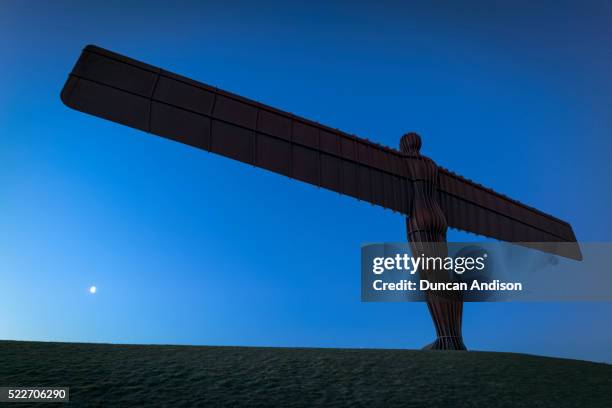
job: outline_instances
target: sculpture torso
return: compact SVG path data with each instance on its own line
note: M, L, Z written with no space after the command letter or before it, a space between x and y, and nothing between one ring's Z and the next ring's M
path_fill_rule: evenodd
M414 192L413 204L410 215L407 221L407 229L409 240L413 242L444 242L446 238L447 222L438 202L438 167L433 160L420 154L421 141L419 136L414 133L408 133L401 138L400 145L400 151L406 155L406 164L410 175L413 180L412 185Z

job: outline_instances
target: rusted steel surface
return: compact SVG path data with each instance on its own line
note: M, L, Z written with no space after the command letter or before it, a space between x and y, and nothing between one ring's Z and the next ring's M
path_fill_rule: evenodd
M448 255L448 249L446 243L447 221L444 213L438 201L437 184L439 177L439 167L430 159L420 154L421 140L417 134L409 133L400 138L400 151L413 160L406 160L406 167L411 174L419 173L420 177L413 177L408 182L412 184L413 196L413 205L410 215L406 220L407 234L411 249L415 257L423 256L445 259ZM441 296L435 292L429 290L426 294L427 306L435 326L437 338L425 349L444 350L466 350L462 335L462 326L463 304L461 293L455 292ZM443 270L421 268L419 272L421 279L425 279L431 282L445 282L449 280L449 275Z
M406 167L406 162L423 160L423 156L418 157L369 141L193 80L94 46L86 46L67 80L61 95L63 102L71 108L237 160L374 204L410 216L414 197L412 181L422 179L418 165ZM510 242L575 242L575 236L569 224L504 196L440 167L435 187L440 207L450 227ZM572 251L558 254L580 260L580 251L577 244Z

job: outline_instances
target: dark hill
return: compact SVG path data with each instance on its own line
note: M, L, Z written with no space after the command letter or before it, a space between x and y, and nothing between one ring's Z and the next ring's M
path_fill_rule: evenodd
M606 364L505 353L356 349L319 349L128 345L0 341L0 386L70 386L70 406L205 406L254 406L309 407L313 406L412 407L612 407L612 366Z

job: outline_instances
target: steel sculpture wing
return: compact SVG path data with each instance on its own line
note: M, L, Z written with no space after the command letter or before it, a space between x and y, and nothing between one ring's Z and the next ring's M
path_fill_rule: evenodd
M256 166L408 215L412 206L412 178L404 160L411 160L395 150L193 80L91 45L84 48L61 93L62 101L71 108ZM440 167L439 178L439 200L451 227L510 242L576 242L570 224L503 196ZM546 250L568 257L581 259L577 243L570 251Z

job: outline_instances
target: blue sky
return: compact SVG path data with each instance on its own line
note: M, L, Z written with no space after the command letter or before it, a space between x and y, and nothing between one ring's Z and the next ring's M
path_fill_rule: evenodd
M612 193L608 178L611 173L612 46L612 7L601 2L500 3L351 3L256 4L228 2L124 5L120 2L4 2L0 2L0 48L2 52L0 106L0 301L0 339L113 342L288 346L418 348L432 340L433 328L424 304L363 304L359 298L359 252L361 242L405 240L404 220L397 214L261 170L73 111L62 105L58 94L83 45L92 43L352 133L396 147L403 132L418 131L423 137L423 153L450 169L572 223L580 241L610 241ZM471 349L521 352L612 362L612 305L607 303L466 304L463 330L466 343ZM450 231L449 241L478 240L476 236ZM90 285L99 287L96 296L87 293Z

